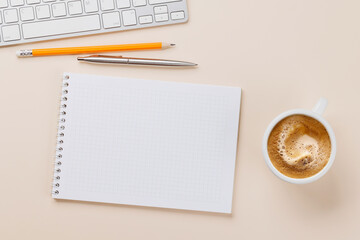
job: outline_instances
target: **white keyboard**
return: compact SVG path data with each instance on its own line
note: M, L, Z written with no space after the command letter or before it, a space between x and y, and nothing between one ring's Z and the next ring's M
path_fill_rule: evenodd
M0 47L2 46L54 39L92 34L125 30L186 22L188 18L187 5L186 0L0 0Z

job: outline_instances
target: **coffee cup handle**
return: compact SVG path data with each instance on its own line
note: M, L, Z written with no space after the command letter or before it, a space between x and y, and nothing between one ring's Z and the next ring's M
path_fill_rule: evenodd
M324 98L320 98L316 105L313 107L312 111L320 115L322 115L324 112L328 104L328 100Z

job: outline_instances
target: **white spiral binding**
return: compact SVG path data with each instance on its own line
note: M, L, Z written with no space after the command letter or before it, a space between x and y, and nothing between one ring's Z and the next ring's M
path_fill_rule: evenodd
M56 147L55 166L54 173L53 185L53 189L52 191L53 195L59 195L60 193L61 183L60 185L61 175L62 157L63 157L62 153L64 149L63 148L64 141L63 139L65 135L66 123L66 116L67 112L66 111L68 98L67 98L69 82L68 83L69 77L70 76L66 75L65 74L63 81L62 91L61 102L59 117L58 126L57 142Z

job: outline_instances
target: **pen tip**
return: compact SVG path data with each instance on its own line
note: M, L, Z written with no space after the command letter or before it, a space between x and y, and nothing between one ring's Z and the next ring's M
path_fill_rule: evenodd
M82 57L77 57L78 62L79 61L83 61L85 59Z
M171 48L172 47L176 46L176 44L172 43L170 43Z

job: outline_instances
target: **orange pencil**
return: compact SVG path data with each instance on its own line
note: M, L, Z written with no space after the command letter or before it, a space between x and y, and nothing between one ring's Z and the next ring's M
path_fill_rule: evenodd
M60 48L38 49L21 50L16 52L16 56L21 57L46 56L57 55L81 54L94 53L108 52L125 51L140 50L157 49L164 49L175 46L175 44L164 43L160 42L156 42L154 43L150 43L130 44L114 45L94 46L76 47Z

